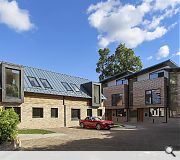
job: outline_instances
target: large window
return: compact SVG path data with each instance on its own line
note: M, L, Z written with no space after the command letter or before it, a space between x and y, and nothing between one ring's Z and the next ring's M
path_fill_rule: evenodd
M44 88L52 89L51 85L50 84L47 80L48 79L44 79L40 78L41 83L43 84Z
M97 112L97 116L103 117L102 116L102 109L98 109Z
M150 108L150 109L149 113L150 112L149 116L152 117L164 117L165 112L164 114L164 108Z
M116 85L128 84L128 80L124 79L118 79L120 80L116 80Z
M80 118L80 109L71 109L71 120L79 120Z
M145 92L145 104L148 104L146 105L151 104L160 104L161 102L161 98L160 89L156 89L158 90L149 90Z
M164 77L164 71L160 71L162 72L154 72L149 74L149 79L155 79L159 77Z
M112 106L122 106L123 104L123 94L113 94L112 97Z
M100 104L100 98L101 100L100 95L100 85L94 85L94 103L99 104Z
M58 118L58 108L51 108L51 118Z
M6 97L20 98L21 96L21 75L19 70L9 69L11 68L7 68L5 69L6 79L5 85L6 89Z
M35 118L43 118L43 108L32 108L32 117Z
M87 116L92 116L92 109L87 109Z
M117 109L116 112L116 116L119 117L126 117L126 110L124 109Z
M34 87L40 87L40 85L35 77L28 77L29 80L31 85Z
M73 91L69 84L66 82L62 82L62 84L65 88L67 91Z

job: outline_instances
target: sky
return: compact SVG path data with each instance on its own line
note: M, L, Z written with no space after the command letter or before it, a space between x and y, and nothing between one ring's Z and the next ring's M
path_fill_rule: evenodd
M17 64L39 68L86 78L94 81L98 81L98 75L95 70L97 62L99 58L98 51L101 48L108 47L113 54L119 43L125 43L127 47L132 48L137 56L140 56L144 68L161 62L170 59L180 65L179 26L180 0L104 0L70 0L4 0L0 0L0 61L5 61Z

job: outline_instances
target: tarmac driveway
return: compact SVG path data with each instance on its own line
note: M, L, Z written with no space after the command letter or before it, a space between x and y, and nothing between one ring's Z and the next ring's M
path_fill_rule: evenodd
M51 130L61 134L56 134L59 136L53 136L48 138L44 138L27 140L22 140L22 150L37 150L66 151L164 151L165 146L172 145L175 150L180 150L180 129L179 122L175 124L153 124L145 125L143 124L137 125L137 129L113 130L109 131L107 130L103 130L99 131L91 129L66 128L51 129Z

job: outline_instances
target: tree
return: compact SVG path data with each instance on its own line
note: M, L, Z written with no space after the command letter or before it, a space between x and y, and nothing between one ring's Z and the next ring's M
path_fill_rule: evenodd
M131 49L126 47L125 44L120 44L116 49L115 53L110 55L110 51L108 48L102 49L99 50L99 54L100 56L99 60L97 64L96 72L99 73L100 73L99 78L100 81L110 76L112 76L116 74L124 72L129 70L134 72L138 71L142 69L142 63L140 57L135 55L134 51Z

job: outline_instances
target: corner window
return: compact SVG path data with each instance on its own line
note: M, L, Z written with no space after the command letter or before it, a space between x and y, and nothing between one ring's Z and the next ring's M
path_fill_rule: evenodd
M61 82L63 86L64 86L67 91L73 91L69 84L66 82Z
M158 90L149 90L145 92L145 104L148 104L146 105L151 104L160 104L161 102L161 100L160 89L156 89Z
M43 118L43 108L32 108L32 117L35 118Z
M6 78L5 79L5 85L6 97L20 98L21 96L21 77L20 70L16 70L8 68L6 68L5 71Z
M116 85L128 84L128 80L124 79L118 79L120 80L116 80Z
M125 109L117 109L116 112L116 116L119 117L126 117L126 113Z
M51 118L58 118L58 108L51 108Z
M31 85L34 87L41 87L36 78L34 77L28 77L29 80Z
M79 120L80 118L80 109L71 109L71 120Z
M122 106L123 104L123 94L113 94L112 97L112 106Z
M91 118L92 114L92 109L87 109L87 116L90 116Z
M80 92L80 89L76 86L78 85L74 84L71 83L72 88L77 92Z
M150 112L149 116L152 117L164 117L165 113L164 115L164 108L150 108L150 109L149 113Z
M50 84L47 80L48 79L44 79L40 78L41 83L43 84L44 88L47 88L52 89L52 88Z
M103 117L102 116L102 109L98 109L97 112L97 116Z
M162 71L160 72L154 72L149 74L149 79L155 79L160 77L164 77L164 72Z

